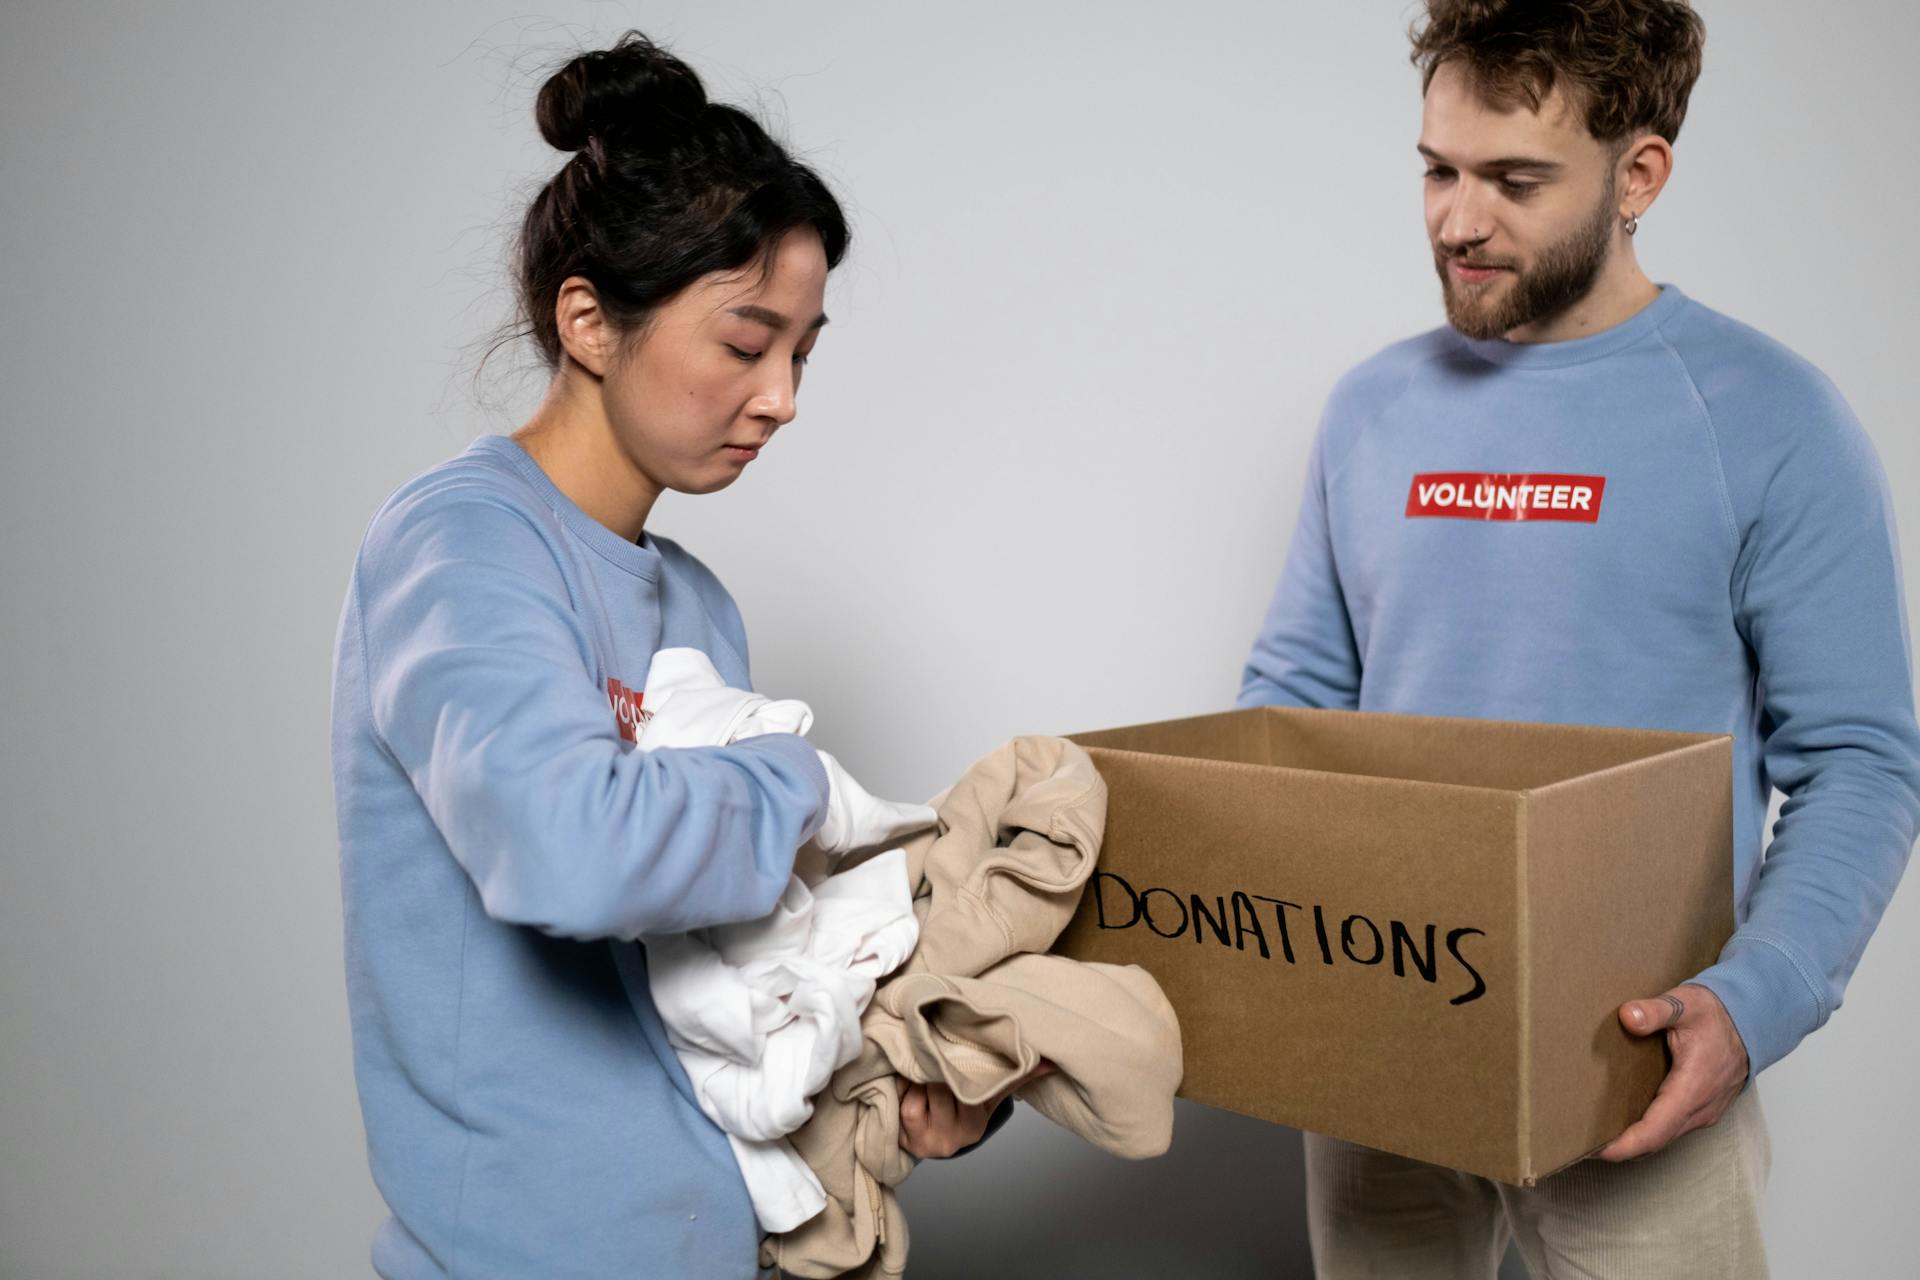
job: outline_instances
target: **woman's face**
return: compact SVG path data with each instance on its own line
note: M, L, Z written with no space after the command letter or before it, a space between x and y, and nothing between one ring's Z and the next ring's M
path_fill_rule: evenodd
M809 228L790 231L777 243L764 276L757 262L738 272L714 273L694 283L656 310L646 325L626 339L603 379L602 394L615 439L638 470L660 489L695 494L717 491L732 483L779 429L795 417L795 400L804 365L827 319L821 310L828 266L819 235Z

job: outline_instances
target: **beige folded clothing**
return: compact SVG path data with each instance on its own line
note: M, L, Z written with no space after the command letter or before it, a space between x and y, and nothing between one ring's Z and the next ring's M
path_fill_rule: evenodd
M943 1082L963 1101L984 1103L1033 1070L1044 1057L1059 1068L1016 1095L1050 1119L1114 1154L1136 1159L1164 1152L1171 1140L1172 1100L1182 1072L1178 1020L1151 976L1137 968L1084 963L1044 954L1072 915L1095 864L1105 818L1106 788L1084 751L1061 738L1017 738L975 764L954 788L934 801L940 827L905 846L921 931L918 948L898 974L881 986L862 1020L863 1051L834 1076L810 1120L790 1140L828 1192L827 1208L799 1228L764 1240L761 1261L796 1277L897 1276L905 1270L908 1231L894 1192L915 1163L899 1146L898 1075L917 1083Z

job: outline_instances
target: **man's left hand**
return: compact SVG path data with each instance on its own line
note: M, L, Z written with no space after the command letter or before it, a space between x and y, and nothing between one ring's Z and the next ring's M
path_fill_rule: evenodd
M1597 1153L1602 1160L1624 1161L1659 1151L1685 1133L1716 1123L1744 1088L1750 1065L1744 1043L1718 996L1705 987L1685 983L1656 998L1626 1002L1618 1010L1619 1021L1630 1034L1647 1037L1664 1031L1672 1059L1669 1072L1643 1116Z

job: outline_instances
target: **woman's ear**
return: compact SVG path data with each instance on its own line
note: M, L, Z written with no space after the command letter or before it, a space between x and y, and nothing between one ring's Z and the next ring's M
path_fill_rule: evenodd
M604 377L617 349L618 334L600 305L597 293L592 284L583 277L571 276L562 283L556 297L555 316L557 333L562 349L571 360L596 377Z

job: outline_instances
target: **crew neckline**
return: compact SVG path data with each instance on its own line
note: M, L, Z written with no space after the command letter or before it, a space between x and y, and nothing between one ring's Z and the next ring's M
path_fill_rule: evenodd
M1490 363L1517 368L1555 368L1583 363L1615 353L1637 343L1652 334L1688 299L1675 285L1661 283L1659 295L1639 311L1618 324L1582 338L1538 343L1515 343L1502 338L1476 339L1456 334L1467 348Z
M496 456L535 488L568 529L599 554L621 568L649 580L656 578L661 559L657 546L643 531L639 542L630 542L588 515L558 487L521 444L506 435L484 435L475 440L469 451Z

